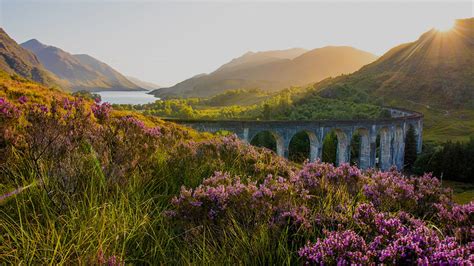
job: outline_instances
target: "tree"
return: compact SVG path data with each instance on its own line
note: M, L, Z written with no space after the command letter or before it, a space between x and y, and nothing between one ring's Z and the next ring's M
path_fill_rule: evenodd
M271 118L271 108L269 104L267 103L266 102L263 106L263 112L262 110L263 119L268 120Z
M337 147L338 143L337 136L333 131L324 138L323 144L322 161L325 162L331 163L335 165L336 164L337 156Z
M360 163L360 150L361 140L361 136L357 131L353 136L351 142L351 147L350 145L351 151L350 164L353 165L359 165Z
M405 169L410 170L411 170L417 158L417 141L415 132L414 127L410 125L408 130L407 133L405 141L405 157L404 155L405 161Z

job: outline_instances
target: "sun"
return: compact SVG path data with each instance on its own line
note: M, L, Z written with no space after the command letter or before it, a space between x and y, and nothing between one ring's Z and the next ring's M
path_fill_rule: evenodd
M450 19L443 19L445 20L440 20L436 22L434 26L437 30L442 32L446 32L452 29L454 25L454 21Z

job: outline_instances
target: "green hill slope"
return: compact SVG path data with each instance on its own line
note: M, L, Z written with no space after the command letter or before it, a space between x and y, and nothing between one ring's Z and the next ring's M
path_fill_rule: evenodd
M425 134L427 139L444 141L448 139L466 140L474 131L474 80L474 18L457 20L454 28L447 32L431 30L421 35L419 39L413 42L400 45L390 50L376 61L349 75L344 75L334 78L327 79L315 84L313 88L302 96L301 104L308 101L313 97L320 97L338 99L362 103L373 103L381 105L389 105L408 108L425 114Z
M320 91L320 95L327 97L348 98L355 100L377 97L385 103L390 103L391 101L413 103L444 109L474 108L474 19L458 20L455 26L451 31L445 32L431 30L423 34L419 39L414 42L400 45L392 49L377 60L361 69L353 74L318 84L314 87Z

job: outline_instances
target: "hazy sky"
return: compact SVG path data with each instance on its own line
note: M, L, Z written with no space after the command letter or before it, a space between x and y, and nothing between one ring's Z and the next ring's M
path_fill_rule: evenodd
M246 52L297 47L312 49L329 45L348 45L380 55L398 44L415 40L420 34L440 24L444 24L457 18L473 17L473 5L471 1L461 2L410 2L406 1L394 2L385 1L371 2L352 1L348 2L272 2L268 1L250 2L234 1L214 2L190 1L186 2L156 1L42 1L0 0L0 24L19 44L34 37L46 44L54 45L72 53L86 53L103 61L125 74L163 85L171 85L197 74L211 72L224 63Z

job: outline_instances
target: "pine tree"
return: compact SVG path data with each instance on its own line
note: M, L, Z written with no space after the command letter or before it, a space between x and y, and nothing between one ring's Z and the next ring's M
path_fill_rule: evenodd
M265 120L269 120L271 117L271 109L269 104L267 103L266 102L263 106L263 110L262 113L263 117Z
M407 132L406 138L405 141L405 157L404 155L405 161L405 169L410 170L411 170L417 158L417 141L415 131L413 127L414 126L410 126Z

